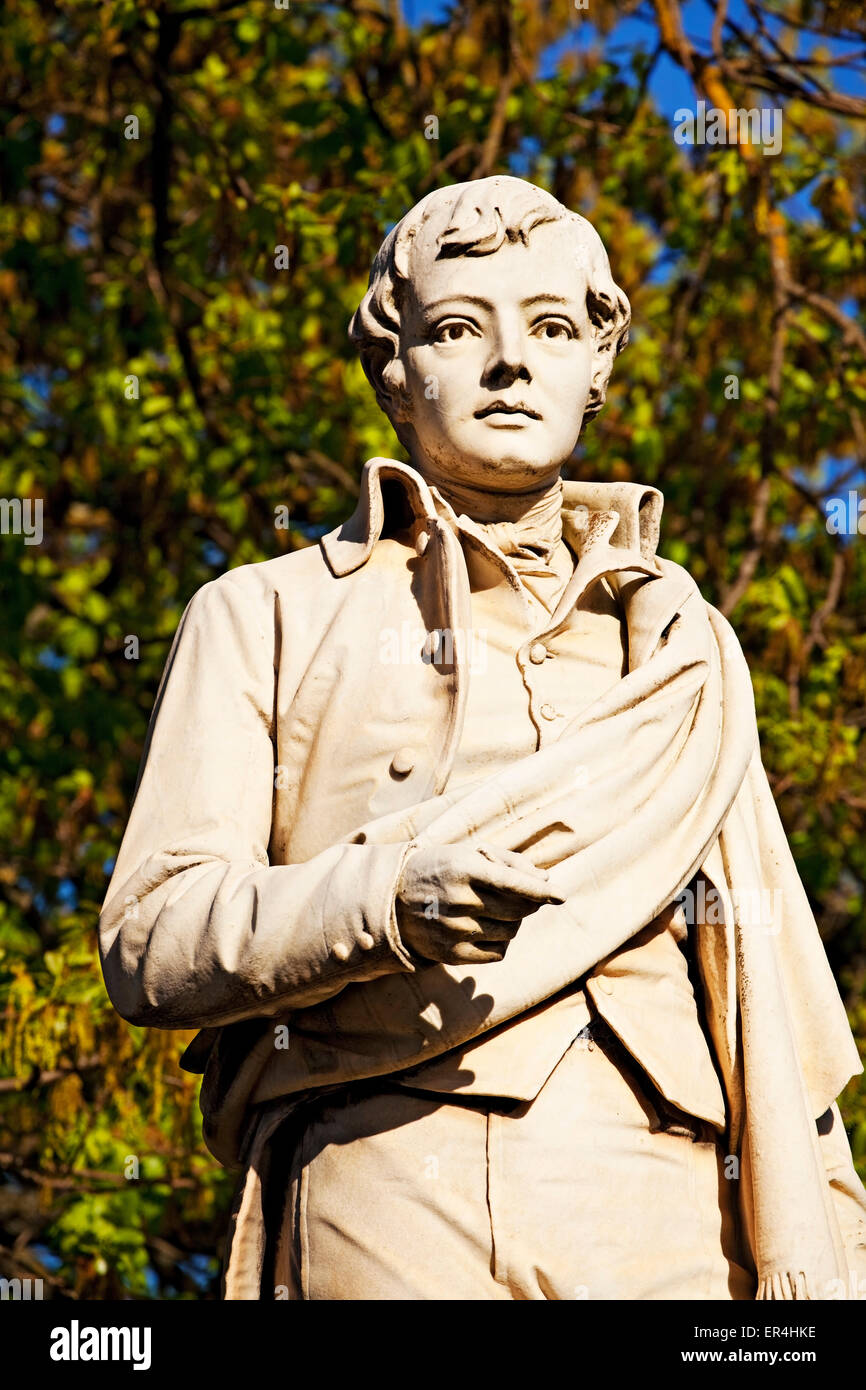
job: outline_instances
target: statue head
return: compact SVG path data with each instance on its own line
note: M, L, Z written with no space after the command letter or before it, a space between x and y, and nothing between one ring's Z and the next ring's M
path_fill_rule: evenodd
M434 483L453 480L487 491L521 491L550 482L573 453L583 421L601 410L613 361L628 341L630 304L612 278L605 248L591 224L540 188L513 176L496 176L435 190L423 199L388 233L375 259L366 294L348 329L380 404L417 468Z

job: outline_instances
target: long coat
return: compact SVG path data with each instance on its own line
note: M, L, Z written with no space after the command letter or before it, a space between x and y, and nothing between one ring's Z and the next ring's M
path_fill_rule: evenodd
M158 695L131 815L102 912L100 942L106 984L119 1013L136 1024L202 1031L185 1058L190 1069L206 1069L202 1098L207 1144L224 1163L248 1165L280 1100L349 1079L415 1067L513 1019L535 1029L532 1077L491 1061L484 1079L485 1094L531 1096L567 1045L568 1020L540 1025L533 1008L581 976L609 984L595 1002L616 1012L617 1030L668 1098L724 1127L751 1173L745 1206L764 1296L787 1296L803 1275L812 1289L846 1273L842 1252L860 1247L865 1206L834 1101L848 1077L861 1069L845 1015L761 770L750 698L727 696L729 757L690 767L710 788L688 843L672 831L628 865L609 858L575 896L590 915L593 891L599 902L589 947L549 908L545 953L535 952L526 922L503 962L475 968L467 991L467 968L416 970L400 941L393 900L405 856L418 841L412 808L441 805L461 733L468 676L465 643L440 643L395 671L382 664L383 644L399 633L467 634L472 626L468 579L459 544L415 470L385 459L365 466L360 504L353 517L314 548L229 572L197 592L183 616ZM580 557L566 603L601 578L614 576L627 627L629 677L646 696L670 632L689 613L697 641L720 647L742 688L745 665L728 627L707 612L688 574L655 556L662 497L637 485L565 485L564 531ZM715 884L728 909L720 930L697 934L710 1034L725 1096L693 1071L690 1049L659 1045L658 986L673 939L665 927L674 896L698 873ZM778 937L756 940L737 922L735 861L748 888L783 887L787 917ZM704 724L726 700L721 676L706 677L712 661L687 656L662 675L687 703L703 696ZM616 738L655 729L644 697L618 707L613 740L583 730L584 744L605 748L608 761L630 756ZM823 1235L789 1240L784 1212L807 1191ZM830 1110L830 1140L819 1147L809 1125ZM605 887L621 909L612 925L603 910ZM283 1024L292 1034L287 1051L273 1040ZM760 1033L764 1013L774 1015L776 1034ZM769 1138L753 1139L767 1110ZM792 1134L803 1160L791 1162ZM668 878L654 860L668 855Z

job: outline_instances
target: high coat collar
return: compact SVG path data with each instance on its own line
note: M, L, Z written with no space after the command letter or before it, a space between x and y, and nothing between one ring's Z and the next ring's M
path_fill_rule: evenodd
M602 483L566 482L563 487L563 535L581 560L588 549L603 544L614 549L633 552L643 573L660 574L656 556L663 503L662 494L653 487L627 482ZM393 480L401 485L420 533L440 519L431 490L420 473L411 466L392 459L375 457L366 462L362 473L359 502L353 515L322 538L320 542L331 571L339 578L352 573L366 563L383 531L386 519L382 483Z
M693 579L682 568L656 556L663 499L657 488L631 483L574 483L563 484L563 537L579 557L575 570L538 640L553 638L567 625L571 611L594 582L604 577L614 590L622 606L628 633L628 670L633 670L651 656L660 638L689 596L700 598ZM340 578L359 570L369 559L386 523L382 482L394 480L402 486L414 517L413 538L419 555L452 556L445 564L454 587L449 599L451 615L445 625L464 630L472 628L467 576L460 574L462 553L450 525L440 515L428 484L414 468L398 461L377 457L368 461L363 470L359 503L352 516L320 540L331 573ZM460 726L460 696L455 709L455 738ZM441 544L427 545L435 536Z

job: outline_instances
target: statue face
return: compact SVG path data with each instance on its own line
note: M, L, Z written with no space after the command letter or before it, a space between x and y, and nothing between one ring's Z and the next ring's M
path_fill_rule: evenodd
M491 255L435 259L438 225L424 226L410 254L410 280L401 314L400 358L405 372L408 403L397 414L412 426L412 463L433 482L453 480L489 491L518 491L551 482L576 445L589 393L595 347L586 308L586 277L575 253L574 237L565 222L536 226L527 244L507 242Z

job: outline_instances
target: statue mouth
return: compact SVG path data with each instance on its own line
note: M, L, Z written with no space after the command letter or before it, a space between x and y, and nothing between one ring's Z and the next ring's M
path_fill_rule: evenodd
M483 419L493 415L507 415L520 416L534 420L540 420L541 416L522 402L510 403L498 400L475 412L475 419Z

